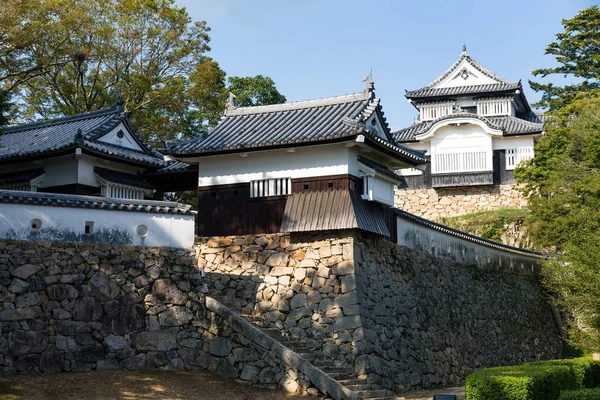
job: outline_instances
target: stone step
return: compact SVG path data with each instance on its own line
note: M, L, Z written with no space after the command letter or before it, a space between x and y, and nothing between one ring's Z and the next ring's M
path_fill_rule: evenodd
M367 384L369 383L366 378L357 378L355 379L346 379L338 380L338 384L339 383L345 386L352 385L358 385Z
M358 391L354 391L355 394L359 396L363 399L372 399L384 397L390 397L394 398L395 394L392 392L388 390L383 389L379 389L377 390L370 390Z
M329 367L325 366L327 367L317 367L320 369L324 372L328 373L345 373L350 374L355 372L349 367L343 367L339 366Z
M332 373L327 373L331 378L339 382L341 380L345 380L356 379L357 375L353 373L352 374L346 373L334 372L330 372Z
M303 353L316 349L315 345L311 343L306 343L294 341L290 341L285 345L288 347L293 350L297 352L303 352Z
M315 359L317 360L313 360L312 363L313 365L320 368L325 367L341 367L342 365L338 364L340 363L333 360L323 360Z
M362 391L368 391L379 390L383 389L379 385L370 383L369 383L364 384L344 385L347 388L355 392Z

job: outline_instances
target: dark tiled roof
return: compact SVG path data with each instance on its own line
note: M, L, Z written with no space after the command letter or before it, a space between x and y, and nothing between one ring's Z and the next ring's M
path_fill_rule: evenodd
M19 204L62 207L111 210L116 211L122 211L152 213L191 215L196 214L189 205L174 202L145 200L113 199L102 197L87 196L18 191L4 190L0 190L0 203L9 204Z
M549 257L542 253L514 247L491 241L449 227L414 215L399 209L393 209L397 216L404 219L427 227L434 230L482 245L500 250L530 257L544 259Z
M163 166L165 163L163 159L153 152L148 153L100 141L89 140L85 140L82 146L87 149L93 151L127 161L144 164L155 167Z
M366 158L359 156L358 161L366 166L391 178L400 181L404 178L400 176L386 167L376 162Z
M151 166L162 166L164 162L159 154L146 147L132 130L133 136L143 150L139 151L120 146L109 144L96 140L100 137L109 132L122 122L129 126L121 108L116 106L107 109L50 120L3 128L3 134L0 138L0 161L9 161L55 153L77 147L90 150L119 159ZM81 130L82 137L78 137L78 130Z
M218 125L209 133L191 139L167 142L165 153L181 157L185 156L256 150L279 147L290 147L298 145L313 144L353 138L361 133L373 143L382 146L415 163L424 162L421 154L393 143L387 124L384 128L386 139L382 139L365 127L365 121L377 111L383 117L383 112L379 101L369 89L362 92L343 96L284 104L229 109Z
M519 89L522 90L520 83L512 83L509 82L505 83L501 83L467 86L463 86L443 88L432 88L428 87L406 92L405 96L410 99L416 99L433 98L449 96L468 95L472 95L488 93L494 93L511 91Z
M150 184L141 176L103 168L99 167L94 167L94 172L103 179L109 182L151 190L155 188Z
M541 123L531 122L526 120L511 116L491 116L487 117L490 121L498 126L503 130L505 135L515 135L522 134L541 133L543 130L543 124Z
M36 169L22 171L18 171L2 174L0 174L0 186L10 186L22 184L28 184L34 179L44 174L45 170L44 168L40 168Z
M393 133L394 139L399 142L406 142L417 141L416 136L426 132L436 123L445 119L460 118L476 118L482 120L489 126L493 128L502 130L505 136L524 134L542 133L544 124L532 122L519 118L511 116L481 116L476 114L460 113L447 115L430 121L425 121L417 123L409 127L397 131Z
M358 192L347 190L328 190L319 192L308 191L292 194L287 200L281 228L281 232L301 232L350 229L356 228L387 237L391 236L384 218L383 210L378 205L362 200Z
M165 166L153 172L159 174L175 173L179 172L194 171L198 171L198 165L189 164L185 162L179 161L169 161L166 166Z

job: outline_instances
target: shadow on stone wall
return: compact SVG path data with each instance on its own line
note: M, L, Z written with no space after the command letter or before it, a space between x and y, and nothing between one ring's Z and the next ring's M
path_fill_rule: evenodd
M249 383L284 388L290 391L302 391L312 387L302 372L292 369L283 357L284 353L254 330L232 325L225 316L207 308L205 279L198 267L194 249L179 250L141 247L18 241L0 241L0 371L4 373L30 372L75 372L120 369L207 369L223 377L240 379Z

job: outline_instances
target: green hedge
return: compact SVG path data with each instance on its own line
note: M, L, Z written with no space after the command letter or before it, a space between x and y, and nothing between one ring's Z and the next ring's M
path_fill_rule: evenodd
M558 400L561 392L565 390L585 388L600 386L600 362L594 361L588 358L581 358L568 360L556 360L521 364L517 366L502 367L483 369L472 374L467 377L465 392L466 400Z
M600 400L600 388L596 388L594 389L583 389L563 391L560 396L558 400Z

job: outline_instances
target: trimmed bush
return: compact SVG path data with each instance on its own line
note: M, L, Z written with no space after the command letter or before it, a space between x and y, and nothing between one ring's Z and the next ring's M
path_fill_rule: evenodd
M522 364L518 366L501 367L484 369L476 372L467 377L465 392L466 400L558 400L562 391L596 386L600 385L600 362L592 361L589 357L569 360L555 360Z
M563 391L560 396L558 400L600 400L600 388L596 388L594 389L583 389Z

